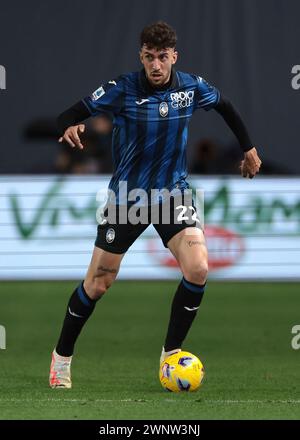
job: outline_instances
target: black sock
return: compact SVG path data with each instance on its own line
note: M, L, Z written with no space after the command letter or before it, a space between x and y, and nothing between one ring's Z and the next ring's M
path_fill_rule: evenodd
M171 314L166 338L164 346L166 352L178 348L180 348L189 330L196 315L204 294L205 285L198 285L188 281L183 277L181 282L178 287L172 303Z
M97 300L90 299L84 289L82 282L74 291L69 301L62 329L58 343L56 347L56 352L62 356L69 356L73 355L74 347L76 341L80 333L82 328L94 310Z

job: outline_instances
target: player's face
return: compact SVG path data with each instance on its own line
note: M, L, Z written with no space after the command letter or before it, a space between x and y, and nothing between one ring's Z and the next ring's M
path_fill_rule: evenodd
M158 50L156 49L150 49L145 45L141 48L140 55L140 59L145 69L146 75L149 81L154 87L158 87L164 85L169 81L173 64L175 64L177 60L177 52L172 48L167 48Z

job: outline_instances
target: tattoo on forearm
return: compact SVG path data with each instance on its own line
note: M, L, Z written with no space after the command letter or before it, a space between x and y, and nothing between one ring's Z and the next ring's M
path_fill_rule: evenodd
M201 245L201 241L189 241L187 242L190 248L191 247L194 245Z
M117 271L117 269L106 268L100 265L97 269L102 271L105 272L112 273L116 273Z

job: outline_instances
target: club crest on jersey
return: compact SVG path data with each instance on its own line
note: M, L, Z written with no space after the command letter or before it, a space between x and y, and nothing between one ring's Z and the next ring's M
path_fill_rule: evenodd
M194 91L192 90L188 90L190 91L183 91L172 93L170 95L172 102L172 108L177 109L184 108L188 107L192 105L194 96Z
M115 237L115 230L113 228L109 228L106 233L106 239L107 243L112 243L114 241Z
M168 113L168 111L169 111L167 102L161 102L159 106L159 112L162 117L166 117Z
M93 101L95 101L105 94L105 92L103 88L103 86L101 86L96 90L94 91L91 97Z

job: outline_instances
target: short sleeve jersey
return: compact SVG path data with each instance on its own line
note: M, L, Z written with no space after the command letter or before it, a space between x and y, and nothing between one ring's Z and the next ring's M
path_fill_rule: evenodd
M185 188L189 186L186 181L187 173L186 152L188 129L189 122L194 112L200 108L208 110L216 106L220 98L220 91L199 76L173 70L170 85L165 90L156 90L152 88L146 78L144 70L125 74L102 85L90 96L82 99L92 116L102 113L110 113L113 117L112 153L114 165L114 172L108 187L117 193L119 182L126 181L128 191L138 188L144 189L149 194L151 189L162 189Z

